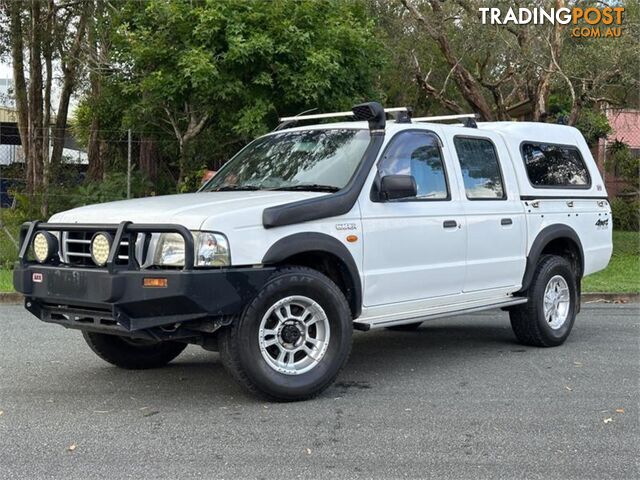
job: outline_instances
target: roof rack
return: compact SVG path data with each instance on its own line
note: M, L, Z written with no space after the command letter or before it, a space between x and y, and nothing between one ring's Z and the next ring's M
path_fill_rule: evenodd
M315 114L306 115L304 113L295 116L283 117L279 119L281 123L273 130L276 131L284 129L296 124L301 121L307 120L342 117L355 117L356 120L363 120L368 121L370 130L375 131L384 131L387 113L396 113L398 120L409 118L411 110L407 107L398 107L385 109L377 102L368 102L362 104L356 105L349 111Z
M459 119L470 118L476 119L476 114L456 114L454 115L446 115L426 117L420 117L412 118L412 122L420 122L439 121Z
M294 116L283 117L279 118L279 121L282 122L298 121L316 119L334 118L341 117L354 117L354 111L343 111L341 112L324 113L318 114L313 114L307 115L301 114ZM407 112L410 110L408 107L395 107L393 108L384 108L384 113Z
M317 119L322 119L342 117L355 117L356 120L364 120L368 121L370 130L374 131L384 131L386 114L396 114L394 116L396 123L428 122L461 119L467 119L464 123L465 127L478 128L475 119L477 118L475 114L461 114L411 118L412 111L410 107L403 107L383 108L378 102L368 102L353 107L351 111L347 111L313 114L305 114L306 112L293 116L283 117L279 118L280 124L273 130L276 131L284 129L303 121Z

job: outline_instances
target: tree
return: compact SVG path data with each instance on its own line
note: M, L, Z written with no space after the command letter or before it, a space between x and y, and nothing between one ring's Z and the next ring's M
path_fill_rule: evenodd
M510 112L516 105L529 104L532 120L543 120L548 113L550 94L555 91L564 91L571 104L568 114L568 123L577 124L582 108L606 101L615 105L627 103L634 94L637 102L638 81L637 62L639 47L633 30L637 30L638 4L628 1L627 33L620 38L608 39L571 37L569 28L559 24L529 25L482 25L479 7L487 5L480 0L397 0L402 9L395 10L402 28L396 28L395 34L412 38L412 78L424 95L436 101L447 110L455 112L474 111L484 120L505 120L510 118ZM510 7L535 6L534 2L497 0L491 4L505 11ZM563 0L556 0L547 3L557 9L570 3ZM378 2L377 9L388 9L383 2Z
M242 2L223 0L217 2L152 0L144 4L132 1L123 9L117 42L112 61L121 67L117 79L124 94L136 99L128 111L129 120L135 124L171 133L178 145L178 183L182 184L188 169L194 140L207 128L229 129L238 138L247 138L266 131L275 124L278 116L315 107L320 109L347 108L354 102L374 96L373 82L381 64L380 45L375 39L373 24L361 2L338 1L288 0Z
M29 194L41 193L48 183L48 167L50 163L57 164L61 161L70 99L76 84L81 46L84 35L89 2L64 2L32 0L23 2L4 0L2 4L3 17L8 19L7 40L11 54L19 132L27 166L26 182ZM52 122L52 86L57 67L60 71L62 80L58 106L55 115L55 127L50 137L50 129ZM46 215L47 205L46 200L43 204L43 215ZM51 144L51 157L48 151Z

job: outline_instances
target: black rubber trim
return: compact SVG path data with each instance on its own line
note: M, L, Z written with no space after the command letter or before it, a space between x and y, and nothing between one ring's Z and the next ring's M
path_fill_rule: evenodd
M356 171L346 186L337 192L322 197L303 200L267 208L263 212L263 224L265 228L270 228L294 224L341 215L350 211L354 206L384 141L384 131L373 131L371 135L370 142Z
M591 196L569 195L548 196L544 195L521 195L519 200L526 201L531 201L549 199L555 199L578 200L586 199L597 200L609 200L608 196Z
M333 255L339 259L346 268L353 291L347 296L354 318L360 315L362 308L362 287L358 268L353 257L345 245L335 238L327 234L312 232L301 232L280 239L269 248L262 260L263 264L268 266L278 264L290 257L299 254L313 252L325 252Z
M523 278L522 286L519 292L525 292L531 283L536 267L542 251L550 242L559 238L567 238L573 241L579 247L579 252L580 272L577 272L577 278L580 279L584 270L584 253L582 245L576 232L570 226L559 224L555 224L547 227L540 231L533 243L527 258L526 269Z

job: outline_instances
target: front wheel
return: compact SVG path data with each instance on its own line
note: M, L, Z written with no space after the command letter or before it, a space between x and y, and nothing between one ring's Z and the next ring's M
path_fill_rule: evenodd
M535 271L528 294L529 302L510 310L510 317L512 328L518 340L523 344L544 347L560 346L568 337L572 329L577 311L576 307L578 300L576 274L568 260L559 256L545 255L540 260Z
M251 392L273 400L284 401L304 400L319 394L332 383L347 360L351 349L352 321L348 304L342 292L329 278L312 269L300 267L282 268L276 273L248 306L238 320L221 332L220 343L220 353L223 364L236 380Z
M174 359L186 348L187 344L173 341L157 341L130 339L120 336L83 331L83 337L94 353L107 362L124 369L146 369L162 367Z

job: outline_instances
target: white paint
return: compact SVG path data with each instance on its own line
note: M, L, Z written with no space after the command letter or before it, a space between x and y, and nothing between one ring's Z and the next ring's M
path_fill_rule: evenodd
M477 129L431 123L398 124L388 122L383 150L394 135L402 130L416 129L434 132L441 140L451 194L451 201L412 201L379 203L370 201L370 193L377 171L374 165L352 211L338 217L268 229L262 227L262 213L265 208L328 194L307 192L207 192L129 200L79 208L55 215L51 222L116 223L124 220L148 223L178 223L190 229L222 232L229 240L232 264L236 266L259 265L268 249L280 239L299 232L321 232L338 239L351 253L359 269L363 288L363 312L358 322L376 326L390 321L405 322L412 319L504 304L513 300L512 294L521 287L528 252L539 232L548 225L563 224L575 229L582 243L585 256L585 275L605 268L611 256L611 212L608 202L584 197L605 196L604 184L583 138L575 128L565 126L521 122L479 123ZM590 173L592 184L589 189L537 189L530 186L520 153L520 143L526 140L578 146ZM453 143L454 135L477 136L489 139L496 145L508 199L499 201L471 201L466 198L461 171ZM367 128L364 122L345 122L326 125L297 127L290 130L320 128ZM521 201L520 196L571 196L572 206L565 200L541 199L534 208L531 201ZM444 220L455 220L460 228L443 229ZM356 243L347 242L346 237L353 234L360 238ZM502 218L511 218L512 225L501 226ZM595 225L598 220L608 220L607 225Z

